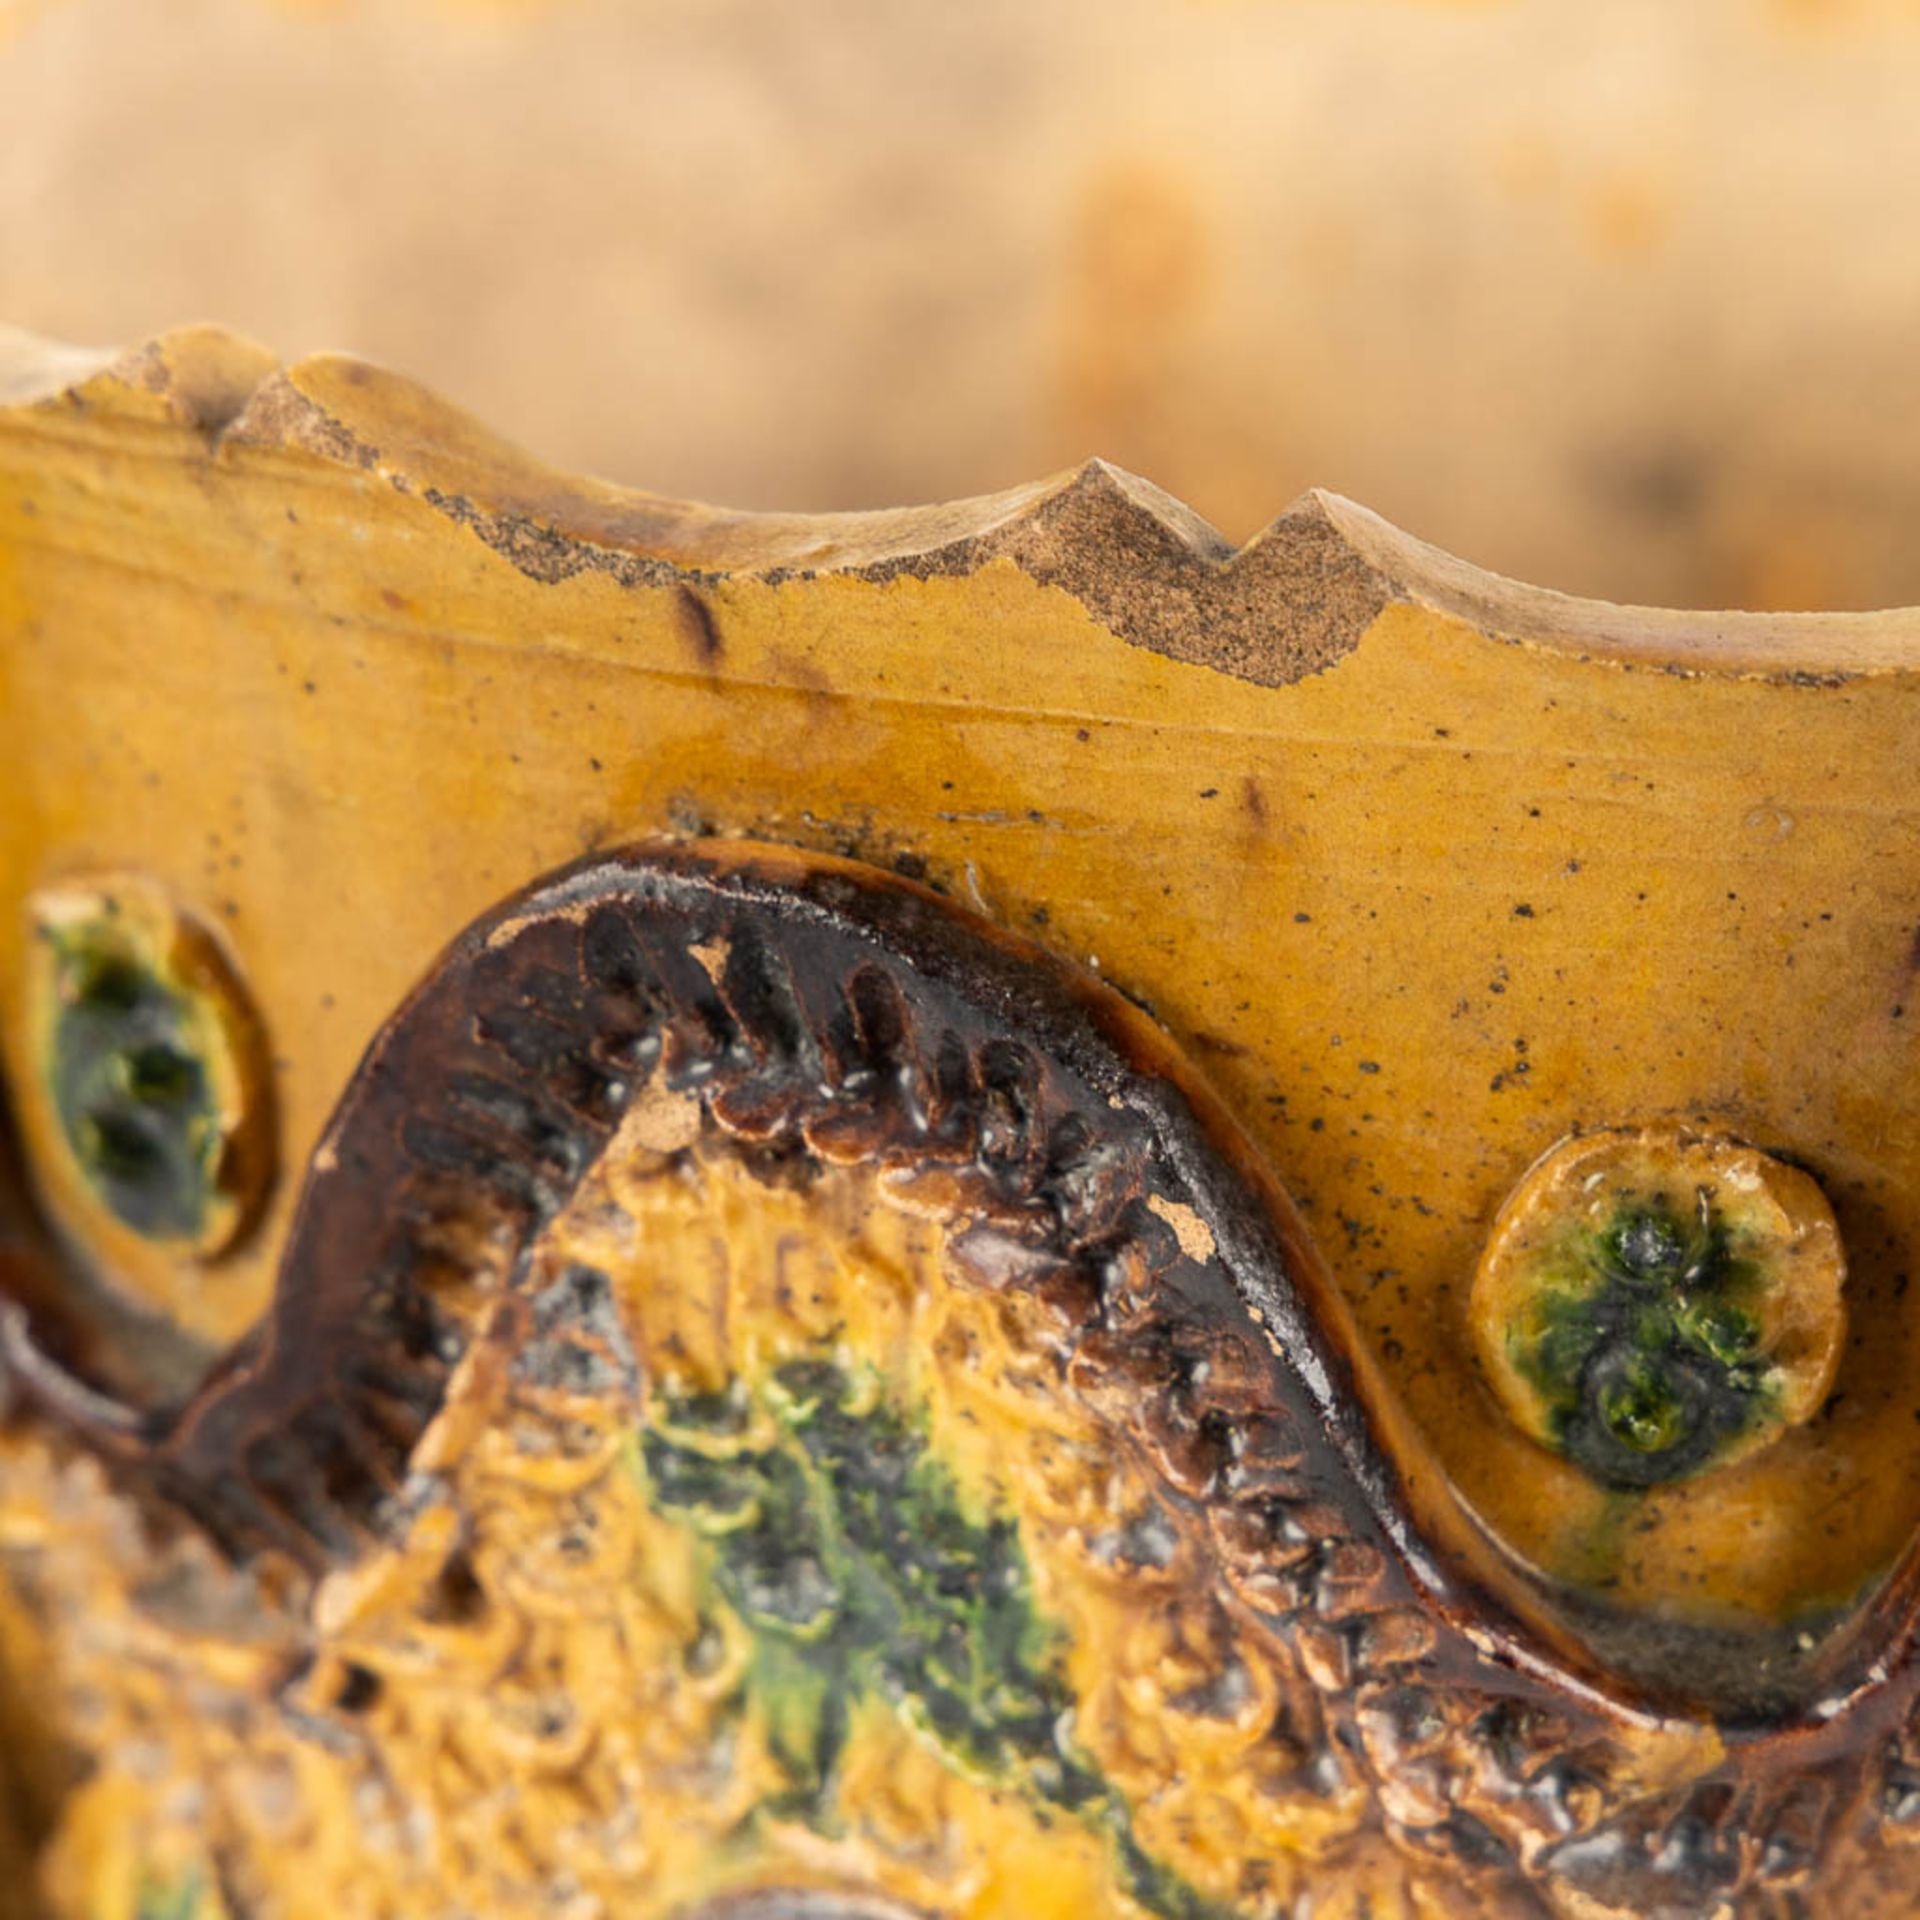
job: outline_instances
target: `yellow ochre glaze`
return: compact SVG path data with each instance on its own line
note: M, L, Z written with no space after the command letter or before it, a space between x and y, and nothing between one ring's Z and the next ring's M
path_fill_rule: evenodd
M1638 1491L1727 1468L1816 1416L1831 1388L1845 1333L1844 1258L1830 1208L1809 1175L1740 1143L1669 1126L1577 1136L1542 1156L1503 1207L1476 1272L1469 1308L1481 1366L1497 1398L1522 1429L1608 1486Z
M178 910L152 882L133 875L96 876L37 893L30 903L31 942L27 972L37 1055L20 1102L46 1174L45 1187L73 1231L97 1247L109 1281L164 1309L174 1297L166 1282L179 1261L204 1262L224 1253L249 1224L271 1170L271 1099L258 1029L234 971L213 933Z
M144 1913L223 1917L222 1887L274 1920L417 1920L425 1914L682 1916L710 1897L759 1886L865 1890L950 1920L1143 1920L1109 1829L968 1769L897 1704L868 1695L853 1702L831 1802L813 1817L782 1816L783 1771L764 1704L739 1682L752 1650L738 1620L715 1608L701 1542L649 1489L638 1439L668 1397L769 1377L787 1358L827 1356L915 1418L969 1513L1010 1518L1070 1696L1073 1743L1105 1780L1138 1845L1209 1914L1268 1913L1315 1889L1315 1910L1343 1920L1419 1920L1452 1869L1390 1852L1360 1779L1300 1766L1316 1742L1314 1694L1291 1655L1213 1580L1203 1538L1112 1433L1060 1390L1039 1309L948 1278L940 1233L860 1171L833 1172L801 1191L769 1184L725 1157L639 1149L602 1163L534 1253L533 1290L587 1264L603 1275L640 1366L632 1398L539 1383L514 1369L513 1336L485 1298L454 1302L474 1333L445 1410L415 1457L423 1484L405 1540L324 1581L308 1608L281 1592L277 1627L261 1635L264 1570L235 1576L187 1541L154 1541L149 1576L126 1583L128 1511L92 1467L24 1435L9 1442L0 1479L0 1588L27 1617L5 1645L32 1664L44 1737L80 1736L98 1764L57 1808L43 1875L54 1920L137 1920ZM1155 1543L1146 1565L1113 1551L1127 1531Z
M1498 1205L1541 1150L1575 1129L1651 1114L1777 1146L1814 1166L1847 1243L1849 1330L1828 1409L1702 1485L1643 1499L1613 1589L1622 1602L1772 1619L1856 1588L1893 1562L1920 1526L1920 1292L1906 1283L1920 1228L1913 903L1920 892L1914 617L1757 623L1604 610L1501 587L1342 513L1343 535L1389 589L1343 653L1287 685L1152 650L1011 558L925 577L831 572L866 524L781 522L783 573L763 579L739 562L744 522L544 474L403 383L336 360L293 368L244 432L216 433L271 361L203 333L0 421L0 1043L10 1089L30 1081L37 1055L23 968L30 892L85 868L141 871L229 939L268 1029L288 1167L301 1166L363 1047L456 929L531 876L596 845L700 827L895 860L1139 995L1202 1066L1301 1205L1365 1335L1441 1466L1496 1531L1519 1542L1591 1531L1611 1497L1512 1425L1473 1367L1465 1294ZM180 1260L153 1281L183 1326L215 1345L239 1335L263 1307L297 1182L275 1191L260 1234L211 1276ZM627 578L598 565L519 568L454 513L456 501L514 501L530 526L577 529L567 554L662 553L702 572ZM949 538L956 508L889 539L909 553Z

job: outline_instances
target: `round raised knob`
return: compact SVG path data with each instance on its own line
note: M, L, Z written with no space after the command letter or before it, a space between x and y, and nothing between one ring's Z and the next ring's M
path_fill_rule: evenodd
M131 874L65 883L32 896L31 1005L47 1106L53 1175L83 1236L91 1242L104 1214L122 1234L192 1258L211 1259L229 1248L253 1216L270 1174L272 1151L269 1072L257 1017L222 946L201 922L177 906L159 883ZM126 1265L124 1240L104 1249L102 1264L116 1274Z
M1527 1171L1497 1217L1473 1282L1469 1317L1485 1376L1504 1408L1526 1432L1608 1486L1642 1488L1690 1477L1744 1458L1817 1412L1831 1387L1845 1335L1844 1254L1831 1208L1810 1174L1732 1138L1664 1125L1576 1135L1553 1148Z

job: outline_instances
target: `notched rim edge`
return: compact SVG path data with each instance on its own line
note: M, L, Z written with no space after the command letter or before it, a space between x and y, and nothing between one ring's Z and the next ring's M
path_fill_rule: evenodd
M377 477L463 526L527 577L547 584L595 573L634 587L739 579L774 585L824 574L882 581L966 576L1001 562L1069 595L1124 642L1261 686L1284 686L1339 663L1391 605L1414 606L1495 639L1611 665L1821 688L1876 674L1920 674L1920 608L1804 614L1672 610L1620 605L1514 582L1429 545L1339 495L1311 489L1239 548L1170 494L1100 459L1028 486L954 502L865 513L754 513L673 500L552 469L415 381L346 355L319 354L282 368L266 349L213 325L173 329L119 355L81 350L0 328L0 427L61 410L123 415L190 429L217 460L253 453L302 455Z

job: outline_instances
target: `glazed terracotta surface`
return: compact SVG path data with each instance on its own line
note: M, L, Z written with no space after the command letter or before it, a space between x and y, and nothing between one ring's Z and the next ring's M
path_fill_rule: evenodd
M0 1703L16 1774L0 1848L37 1849L53 1914L555 1911L655 1913L783 1889L941 1915L1395 1913L1911 1912L1910 1547L1920 1523L1915 1084L1920 626L1914 616L1677 616L1568 600L1480 575L1331 497L1308 496L1240 551L1149 485L1102 465L985 502L832 520L724 514L555 475L398 378L337 358L295 366L203 329L107 361L25 346L0 374L0 967L6 1076L31 1190L4 1256L14 1420L0 1477ZM1629 1289L1672 1266L1687 1369L1714 1355L1756 1407L1670 1474L1597 1473L1504 1389L1469 1310L1476 1269L1515 1184L1569 1133L1733 1142L1633 1216L1607 1256ZM285 1173L230 1248L129 1227L128 1117L226 1195L220 1116L248 1106L177 981L48 991L47 900L108 899L119 875L204 930L263 1050L253 1108ZM1684 1202L1758 1150L1837 1243L1820 1303ZM1756 1348L1789 1324L1817 1362L1771 1382ZM905 1534L950 1551L918 1590ZM136 1046L85 1024L126 1003Z

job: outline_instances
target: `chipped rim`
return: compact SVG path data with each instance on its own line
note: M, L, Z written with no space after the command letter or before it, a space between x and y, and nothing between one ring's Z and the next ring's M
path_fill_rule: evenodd
M1583 598L1510 580L1417 539L1362 506L1319 488L1308 491L1240 547L1172 495L1103 460L1006 491L922 507L813 514L728 510L566 474L525 453L417 381L348 355L323 353L283 366L267 348L213 325L175 328L126 351L89 351L0 326L0 430L53 431L61 419L115 414L198 434L217 463L264 455L309 458L372 476L446 515L531 578L548 581L599 571L629 585L681 587L693 622L703 614L702 588L733 578L770 584L827 574L877 581L964 575L1000 560L1072 595L1124 642L1261 686L1285 686L1338 663L1390 605L1414 606L1459 622L1495 640L1626 668L1826 687L1877 674L1920 674L1920 607L1869 612L1785 613L1657 609Z

